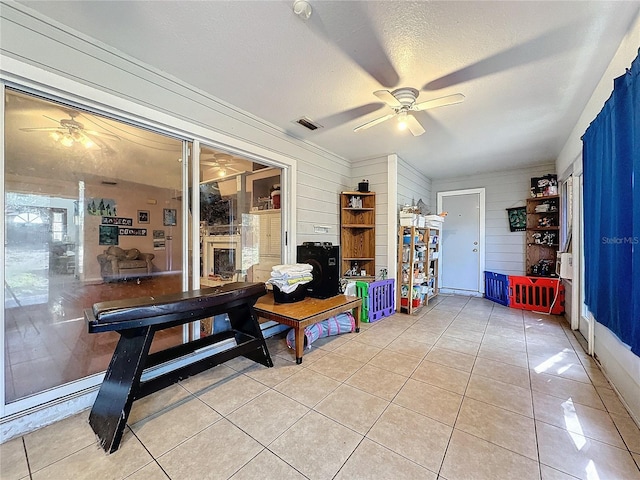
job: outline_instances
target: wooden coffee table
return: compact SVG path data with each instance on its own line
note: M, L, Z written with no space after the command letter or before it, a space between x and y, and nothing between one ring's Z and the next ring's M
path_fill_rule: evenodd
M254 309L258 316L295 328L295 339L296 363L301 365L304 349L304 331L305 327L329 318L338 314L354 310L355 323L356 327L355 331L359 333L359 322L362 300L358 297L339 295L325 299L307 298L299 302L279 304L274 302L273 293L269 291L267 295L260 297L254 305Z

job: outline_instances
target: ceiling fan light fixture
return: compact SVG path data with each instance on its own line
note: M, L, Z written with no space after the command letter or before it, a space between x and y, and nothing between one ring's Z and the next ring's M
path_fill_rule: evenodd
M293 10L295 14L304 20L308 20L312 13L312 8L310 4L305 0L295 0L293 4Z
M399 130L406 130L407 128L407 113L408 112L404 111L398 114L398 126Z

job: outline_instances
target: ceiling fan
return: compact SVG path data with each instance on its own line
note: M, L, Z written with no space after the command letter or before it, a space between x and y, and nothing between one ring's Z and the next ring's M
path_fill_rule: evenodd
M69 118L65 118L57 120L46 115L42 116L59 124L57 127L20 128L21 131L30 132L49 132L51 137L56 141L67 147L72 147L75 143L80 144L87 148L96 146L96 137L107 138L113 140L121 140L117 135L85 129L84 125L75 119L80 113L72 110L68 112ZM102 147L104 144L97 146Z
M418 90L410 87L403 87L393 91L383 90L379 90L372 93L394 110L394 112L361 125L354 129L355 132L366 129L383 122L394 117L398 117L398 125L400 129L409 129L414 136L422 135L425 131L423 127L413 114L412 112L421 111L438 107L450 105L462 102L465 96L460 93L425 101L420 103L415 103L419 94Z
M234 164L232 155L224 153L215 153L212 159L202 157L200 160L201 165L206 166L218 171L218 176L223 177L229 174L241 173L241 171L233 167Z

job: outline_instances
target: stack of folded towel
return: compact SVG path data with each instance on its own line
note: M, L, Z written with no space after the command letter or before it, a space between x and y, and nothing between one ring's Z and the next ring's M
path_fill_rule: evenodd
M286 293L291 293L300 285L308 283L313 280L312 271L312 267L310 264L302 263L293 264L277 265L272 267L271 278L265 283L268 283L278 287L281 292Z

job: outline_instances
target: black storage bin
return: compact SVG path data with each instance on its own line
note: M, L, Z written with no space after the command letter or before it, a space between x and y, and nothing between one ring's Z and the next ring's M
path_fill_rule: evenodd
M294 303L302 300L306 298L307 290L306 284L300 284L294 291L289 293L285 293L280 290L276 285L273 285L273 294L275 303Z

